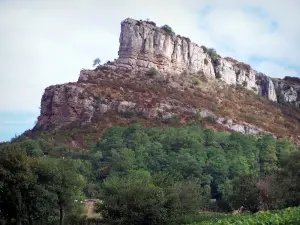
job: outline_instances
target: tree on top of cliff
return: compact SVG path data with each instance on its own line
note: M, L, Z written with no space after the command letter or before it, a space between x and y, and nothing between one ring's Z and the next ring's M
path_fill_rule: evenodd
M96 58L93 63L93 67L98 66L101 64L101 60L98 58Z
M175 35L175 33L171 27L167 25L165 25L161 27L167 34L171 35Z

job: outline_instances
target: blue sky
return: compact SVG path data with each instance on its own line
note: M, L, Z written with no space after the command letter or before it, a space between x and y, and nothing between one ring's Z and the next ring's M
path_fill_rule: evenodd
M160 25L169 24L176 33L188 37L197 44L215 48L220 55L229 56L252 65L255 69L272 77L299 76L300 70L300 28L299 24L300 10L300 2L296 0L277 1L263 0L254 0L250 1L242 0L163 0L140 1L132 0L113 0L109 1L97 0L11 0L9 1L0 1L0 128L0 141L6 141L27 129L32 128L39 113L40 100L45 88L50 85L68 82L77 81L80 69L85 68L91 68L93 59L99 57L104 62L117 58L119 40L120 22L127 17L138 19L150 19Z

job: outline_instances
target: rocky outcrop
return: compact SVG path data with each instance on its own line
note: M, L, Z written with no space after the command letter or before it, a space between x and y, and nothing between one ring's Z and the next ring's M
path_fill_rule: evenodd
M46 88L43 96L41 102L41 111L38 120L37 126L66 124L72 122L90 122L93 115L93 98L89 97L84 91L84 88L76 84L70 84L57 85Z
M239 62L230 58L221 58L217 60L215 68L216 72L216 77L222 80L226 83L230 85L240 85L247 89L252 90L256 93L258 93L258 86L256 83L256 78L257 72L252 69L249 65L242 63Z
M275 87L273 82L271 78L266 76L266 75L259 73L256 77L257 81L256 82L258 85L258 93L261 97L262 96L268 97L268 99L276 102L277 101L277 97Z
M293 104L297 106L299 106L300 104L300 80L299 78L291 77L286 77L283 79L274 79L273 82L274 83L278 99L278 102L285 102Z
M186 73L202 73L208 78L213 79L217 78L222 80L229 85L239 85L258 94L262 94L271 100L276 102L276 94L271 80L266 77L265 80L268 82L257 83L257 76L261 76L248 65L230 58L220 58L214 61L205 47L201 47L194 43L188 38L177 35L163 27L157 27L154 22L144 21L139 21L128 18L121 23L121 28L119 52L119 57L115 62L105 66L113 68L118 68L122 67L134 71L139 71L148 70L152 67L163 73L171 73L175 74ZM84 77L82 74L80 77Z
M132 20L128 18L122 22L121 26L120 45L118 54L120 54L116 64L120 67L125 67L134 70L148 69L152 67L157 68L159 71L173 73L181 73L185 71L196 73L199 71L203 72L207 77L214 78L214 69L209 56L201 47L194 43L188 38L174 35L173 33L163 28L157 27L153 22Z

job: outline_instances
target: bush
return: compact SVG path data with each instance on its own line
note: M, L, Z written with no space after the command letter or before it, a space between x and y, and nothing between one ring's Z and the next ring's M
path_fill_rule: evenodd
M102 98L100 95L95 96L94 98L96 102L96 104L99 104L101 102Z
M171 27L167 25L165 25L161 27L166 33L172 36L176 34L175 33Z
M243 81L243 84L242 82L243 87L247 87L248 84L247 81Z
M202 44L201 48L202 48L204 53L207 53L208 49L204 46Z
M193 78L192 79L192 83L196 85L199 85L201 82L199 78L195 77Z
M204 64L207 65L208 63L208 61L205 57L204 62Z
M148 76L153 77L157 75L158 73L157 69L153 67L151 67L147 73Z
M208 55L210 56L213 63L216 63L217 61L220 57L217 53L215 49L211 48L210 47L207 51Z
M221 74L217 72L216 73L215 75L217 79L221 79Z
M212 123L216 123L216 118L213 116L208 116L204 118L204 120L209 122Z

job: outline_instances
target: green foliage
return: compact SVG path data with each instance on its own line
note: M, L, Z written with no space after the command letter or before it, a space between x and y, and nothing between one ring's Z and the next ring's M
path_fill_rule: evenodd
M201 48L202 48L204 53L207 53L208 51L207 47L202 45Z
M187 182L177 182L169 184L170 183L161 182L161 179L158 180L151 176L149 172L140 170L132 172L125 176L113 176L105 180L103 184L103 193L102 197L103 201L98 210L103 216L106 221L111 224L122 224L126 225L133 224L174 224L178 218L187 213L195 213L200 206L201 200L201 190L197 183L191 181Z
M101 102L102 98L100 95L98 95L94 97L95 100L97 105Z
M165 25L161 27L166 33L172 36L176 34L175 33L171 27L167 25Z
M276 204L279 208L293 206L300 206L300 173L299 175L300 167L300 152L292 152L292 154L287 157L283 155L282 159L280 162L281 166L281 170L277 171L275 175L275 179L272 185L276 200Z
M300 166L300 152L292 143L285 140L277 140L269 134L259 137L237 133L230 134L217 132L210 129L203 129L199 125L203 119L197 110L194 125L174 128L144 128L137 123L127 127L111 127L91 148L89 152L81 150L71 152L68 146L58 144L50 140L42 139L32 140L25 137L17 139L10 143L0 144L0 217L7 221L15 221L26 224L63 224L80 224L88 221L82 213L82 205L75 202L87 198L99 198L104 201L100 208L106 220L113 224L172 224L189 223L206 220L213 216L225 216L227 221L232 218L224 214L220 215L197 213L202 210L229 211L242 207L247 210L254 212L260 209L279 209L300 204L300 180L299 176ZM215 118L205 118L214 122Z
M216 123L216 118L213 116L208 116L203 118L204 120L209 122L212 123Z
M217 53L215 49L211 48L207 49L207 52L209 56L210 56L213 63L216 63L217 61L220 57Z
M257 212L259 209L260 204L259 193L259 188L258 179L255 175L251 174L244 174L240 176L233 179L231 186L232 186L232 190L228 192L230 193L229 194L228 198L234 208L237 209L242 206L248 211L253 212Z
M192 83L196 85L199 85L201 82L199 78L195 77L192 78Z
M158 74L158 70L156 68L152 67L151 67L147 73L148 76L153 77L157 75Z
M95 58L97 59L94 59L93 63L93 67L98 66L101 64L101 60L99 58Z
M298 207L296 208L289 208L279 211L268 211L261 213L254 214L238 215L229 215L221 216L224 218L216 218L201 222L197 222L189 224L191 225L214 225L216 224L225 225L251 224L255 225L258 224L267 225L271 224L284 225L288 224L295 225L300 224L300 220L299 216L300 212L300 208Z

